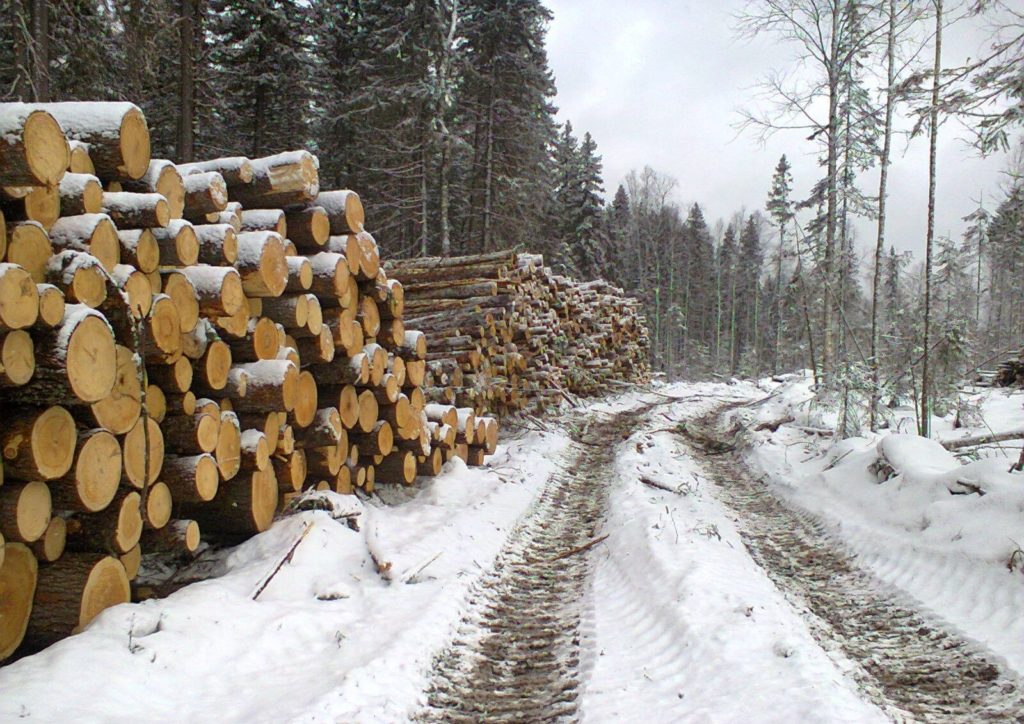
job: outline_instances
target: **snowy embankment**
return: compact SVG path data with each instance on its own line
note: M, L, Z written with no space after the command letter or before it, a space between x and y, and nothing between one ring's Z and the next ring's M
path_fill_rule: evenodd
M834 443L820 432L835 423L834 412L814 405L807 379L793 379L775 388L766 402L731 414L749 430L759 423L791 419L776 429L745 433L747 459L763 473L775 492L825 524L831 536L878 576L966 635L983 644L1019 673L1024 674L1024 550L1024 473L1008 471L1020 454L1019 440L982 449L982 460L963 461L937 442L904 432L885 431ZM1024 428L1024 393L995 389L977 393L981 419L975 428L953 430L951 419L936 419L934 427L939 440L951 440ZM910 410L895 415L894 430L913 430Z
M662 393L682 400L652 408L650 424L623 443L617 464L618 484L610 491L609 513L601 532L609 536L595 552L595 579L584 622L584 689L581 708L585 722L763 721L885 721L883 714L858 694L854 683L843 676L841 659L833 660L815 641L800 613L792 607L748 553L730 513L715 497L715 487L673 432L680 422L703 415L724 401L757 399L765 394L751 385L698 385L662 387ZM594 408L610 412L636 403L626 398ZM642 396L649 403L659 398Z
M0 670L0 721L18 720L96 722L177 721L207 722L356 721L402 721L420 704L432 657L451 637L472 584L491 564L509 531L542 488L569 439L561 433L531 433L500 447L487 468L469 469L457 460L408 502L393 506L364 505L353 497L319 494L335 510L305 512L290 516L213 563L215 578L185 587L165 599L118 606L103 613L85 632ZM369 550L381 563L390 563L390 584L380 577ZM291 559L272 575L295 545Z

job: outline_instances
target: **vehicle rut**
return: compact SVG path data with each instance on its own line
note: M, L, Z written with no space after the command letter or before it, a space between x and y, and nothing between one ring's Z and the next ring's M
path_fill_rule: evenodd
M475 587L453 643L435 658L426 709L417 716L418 721L472 722L512 722L570 721L578 718L581 603L591 580L590 548L603 518L618 443L635 429L636 421L646 408L605 418L589 417L584 420L561 464L526 517L515 527L494 565Z
M724 406L695 422L686 423L683 430L695 457L701 461L721 500L737 514L739 530L752 557L798 609L804 609L813 634L825 650L838 650L854 665L851 674L863 692L889 716L898 721L1024 721L1024 693L1018 678L1005 670L985 651L913 607L899 593L862 568L829 539L821 523L781 501L764 483L755 479L732 447L736 429L724 432L719 423L730 406Z

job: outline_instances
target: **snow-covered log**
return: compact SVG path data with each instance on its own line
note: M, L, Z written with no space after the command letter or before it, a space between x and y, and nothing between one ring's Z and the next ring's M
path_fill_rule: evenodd
M104 180L139 179L146 173L150 162L150 139L148 127L142 111L134 104L122 102L66 102L62 103L43 104L36 106L51 113L59 123L67 137L87 144L90 159L95 169L95 174Z
M230 198L239 202L246 208L283 208L293 205L303 205L313 201L319 192L319 163L315 156L305 151L292 151L252 160L253 178L248 184L231 185Z
M137 193L125 191L103 194L103 212L109 216L119 229L138 229L158 227L165 227L172 218L170 207L165 197L158 193Z

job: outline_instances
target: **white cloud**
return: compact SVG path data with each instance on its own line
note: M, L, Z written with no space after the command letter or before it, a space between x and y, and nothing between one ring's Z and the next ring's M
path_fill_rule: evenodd
M813 146L802 132L781 132L762 145L750 134L737 135L738 108L752 105L757 82L770 70L791 68L795 50L767 36L750 41L736 38L734 17L747 3L734 0L546 0L555 15L549 31L548 50L558 87L559 119L571 119L579 135L590 130L604 159L606 190L611 195L628 170L649 165L679 180L678 201L701 203L709 219L727 218L742 207L751 211L762 207L778 157L785 152L794 166L795 194L805 196L820 174ZM1001 159L979 159L958 139L959 130L950 122L940 130L937 233L960 236L964 217L982 192L991 202L1000 181ZM891 169L890 240L900 249L922 251L926 218L928 143L922 136L894 156ZM961 25L951 31L947 43L952 58L973 53L986 37L976 26ZM874 222L857 222L858 234L863 244L874 243ZM876 171L863 176L865 192L878 191Z

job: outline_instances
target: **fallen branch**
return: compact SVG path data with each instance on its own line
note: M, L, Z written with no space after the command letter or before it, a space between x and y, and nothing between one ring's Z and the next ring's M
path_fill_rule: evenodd
M393 580L392 573L392 563L384 559L377 549L377 533L376 522L373 517L367 517L365 527L365 540L368 553L374 565L376 571L383 581L389 583Z
M576 548L572 549L552 558L547 559L544 561L549 563L558 561L586 551L609 537L609 533L604 535Z
M978 484L957 480L952 486L958 486L958 488L950 487L947 488L951 495L961 495L976 494L983 497L986 493Z
M313 523L307 523L300 535L290 548L285 556L281 560L252 596L252 600L257 600L260 595L283 567L286 564L291 561L296 550L299 545L305 538L313 527Z
M656 481L641 475L639 479L641 483L653 488L673 493L679 495L684 494L678 489Z
M415 569L411 574L407 574L402 577L401 582L406 584L410 584L416 582L415 580L420 573L440 557L443 552L439 552Z
M771 432L775 432L783 425L794 421L793 416L787 416L779 419L762 422L756 425L753 429L755 431L769 430Z
M1024 430L1017 430L1001 433L961 438L953 440L940 441L941 445L948 450L953 450L967 447L1019 439L1024 439Z

